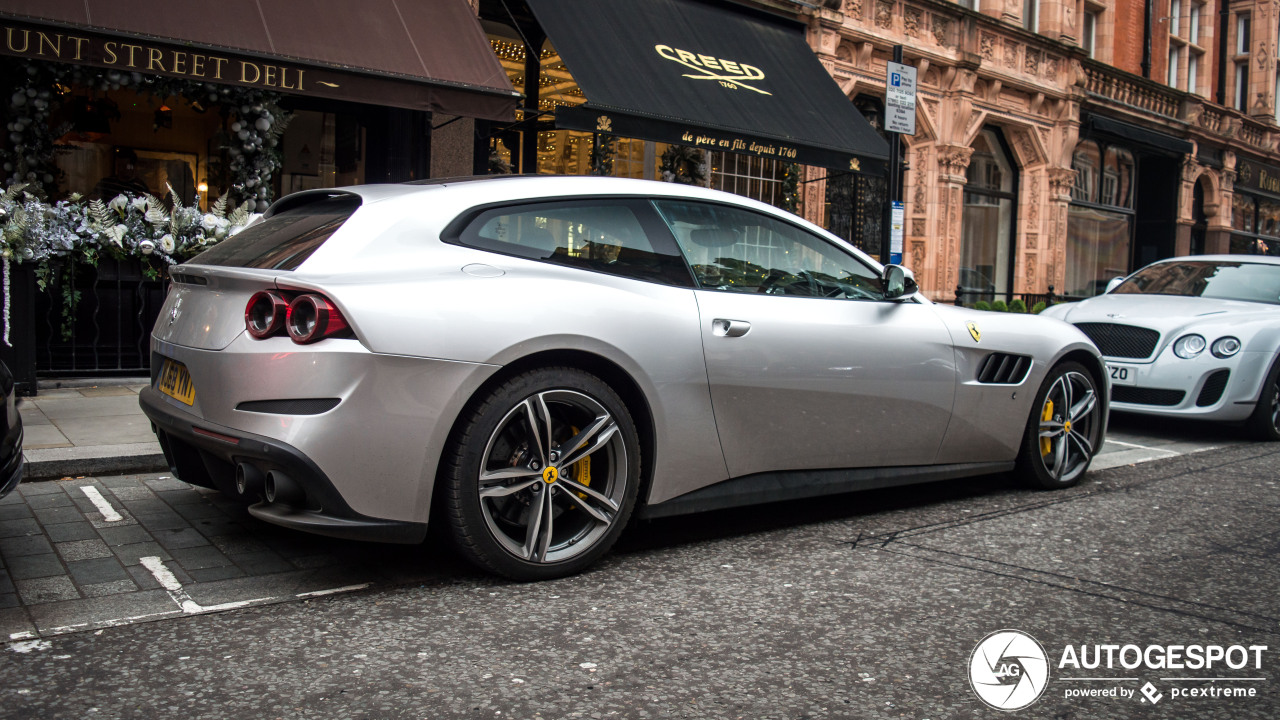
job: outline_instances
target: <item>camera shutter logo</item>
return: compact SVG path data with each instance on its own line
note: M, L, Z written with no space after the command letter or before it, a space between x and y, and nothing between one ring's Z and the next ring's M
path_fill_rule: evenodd
M994 709L1010 711L1022 709L1037 701L1045 690L1049 679L1049 661L1043 646L1029 635L1017 630L1007 629L991 633L975 646L969 662L969 678L972 689L983 702Z

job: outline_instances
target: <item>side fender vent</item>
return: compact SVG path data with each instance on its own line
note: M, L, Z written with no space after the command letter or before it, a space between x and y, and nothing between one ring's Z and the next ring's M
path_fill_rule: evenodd
M1014 385L1022 383L1025 379L1032 365L1032 359L1028 356L1000 353L993 353L983 360L977 375L978 382L986 384L1009 384Z

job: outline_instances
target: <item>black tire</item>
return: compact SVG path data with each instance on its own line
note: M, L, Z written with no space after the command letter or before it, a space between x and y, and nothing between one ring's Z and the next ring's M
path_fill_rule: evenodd
M1102 442L1103 419L1101 415L1096 381L1091 373L1080 363L1068 361L1055 366L1044 379L1034 401L1017 461L1016 473L1022 481L1034 487L1053 489L1072 487L1082 478ZM1062 412L1064 404L1072 409L1067 413Z
M1265 441L1280 441L1280 357L1273 363L1265 378L1259 399L1252 414L1246 423L1251 434L1257 439Z
M529 370L504 382L466 412L454 434L441 473L441 490L452 537L461 555L482 568L518 581L543 580L578 573L608 551L624 528L635 505L640 483L640 449L635 425L621 398L601 379L578 369L558 367Z

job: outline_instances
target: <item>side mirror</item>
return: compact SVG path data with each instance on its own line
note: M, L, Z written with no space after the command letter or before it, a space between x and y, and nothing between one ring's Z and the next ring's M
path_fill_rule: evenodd
M911 271L900 265L886 265L884 271L884 295L886 300L898 299L916 294L919 290L918 286Z
M1124 281L1124 277L1113 277L1108 283L1104 292L1109 293L1117 287Z

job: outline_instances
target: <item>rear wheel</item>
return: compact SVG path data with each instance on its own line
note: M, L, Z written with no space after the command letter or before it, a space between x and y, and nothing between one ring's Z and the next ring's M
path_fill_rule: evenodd
M1258 440L1275 441L1280 440L1280 357L1273 364L1265 379L1259 399L1252 414L1247 422L1251 432Z
M467 414L455 436L442 480L453 539L463 555L482 568L518 580L540 580L572 574L590 565L613 545L629 518L639 489L640 449L634 423L619 396L599 378L572 368L547 368L522 373L499 386Z
M1017 469L1019 476L1031 485L1048 489L1066 488L1075 485L1084 474L1102 442L1103 424L1095 380L1083 365L1075 362L1065 362L1054 367L1045 378L1036 397L1024 436Z

